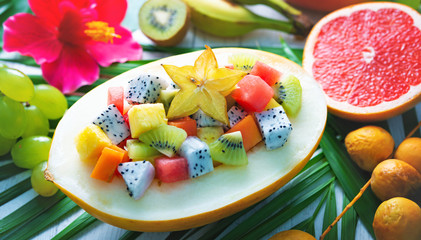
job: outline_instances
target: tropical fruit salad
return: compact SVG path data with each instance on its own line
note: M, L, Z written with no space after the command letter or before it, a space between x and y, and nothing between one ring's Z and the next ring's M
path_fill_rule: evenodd
M300 110L302 89L299 81L294 75L285 74L266 64L257 57L250 54L234 54L229 57L229 65L219 68L213 51L208 47L196 60L192 66L161 65L167 74L165 77L156 75L152 72L143 72L135 78L127 80L126 86L113 86L108 88L108 99L102 99L108 105L74 138L80 161L92 166L91 178L109 182L116 176L123 178L130 196L137 200L144 194L153 180L157 179L162 184L197 178L213 171L220 164L239 166L248 165L247 152L262 141L267 151L282 148L287 141L293 127L289 119L295 117Z

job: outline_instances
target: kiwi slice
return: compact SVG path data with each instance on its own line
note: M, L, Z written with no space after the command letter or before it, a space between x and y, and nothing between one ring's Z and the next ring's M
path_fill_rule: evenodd
M220 137L213 143L209 144L210 152L212 159L219 162L229 165L246 165L248 162L248 160L245 149L244 149L242 136L240 130L235 132L225 134Z
M179 43L183 39L187 32L190 19L190 14L188 6L181 0L147 0L142 6L139 11L139 26L142 32L149 38L158 45L165 46L173 46Z
M288 116L292 117L296 116L300 109L301 105L302 92L302 88L299 81L296 77L292 75L288 75L280 81L276 83L272 87L274 90L274 97L282 106L285 110Z
M258 57L254 55L248 54L236 54L229 56L228 61L228 62L232 64L234 69L239 70L245 71L246 72L250 72L258 59Z
M206 143L209 144L217 140L224 132L223 128L222 126L218 126L216 127L206 127L198 128L197 131L197 135L199 138L200 139Z
M144 133L139 136L139 140L145 143L154 148L165 155L169 157L173 157L177 152L181 145L187 137L186 131L180 128L173 126L163 124L158 127Z
M145 143L141 142L136 139L131 139L126 141L126 150L127 148L129 158L135 160L133 161L144 160L150 160L157 156L162 155L159 151Z

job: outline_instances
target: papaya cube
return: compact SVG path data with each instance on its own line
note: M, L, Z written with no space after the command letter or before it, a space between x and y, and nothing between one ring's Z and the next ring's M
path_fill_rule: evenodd
M263 138L260 132L260 130L253 116L254 115L247 115L247 116L231 128L227 133L231 133L233 132L240 131L243 139L243 145L246 152L252 148L257 144L262 141Z
M131 133L132 138L138 138L140 134L141 134L157 127L162 124L167 124L168 120L166 117L164 106L162 103L156 103L154 104L142 104L133 106L128 112L129 122Z
M104 181L109 182L112 180L116 170L119 164L123 161L125 153L116 148L112 149L114 148L105 147L102 152L91 174L91 177L100 180Z
M98 159L104 147L111 147L112 143L108 136L103 132L99 126L92 124L87 126L76 136L75 141L77 151L79 154L81 161L95 163Z
M177 119L169 121L168 120L168 125L171 125L182 129L185 130L188 136L197 136L197 129L196 120L193 119L189 117L186 117Z

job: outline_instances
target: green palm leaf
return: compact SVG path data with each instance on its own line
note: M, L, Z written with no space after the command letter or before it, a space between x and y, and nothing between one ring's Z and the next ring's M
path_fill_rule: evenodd
M335 179L333 176L331 179L308 192L307 192L302 196L296 200L289 204L285 206L285 208L279 213L267 220L260 224L251 231L246 234L243 239L249 240L255 239L259 239L269 233L289 219L294 216L300 212L306 207L317 199L327 188Z
M342 240L354 240L355 238L355 233L356 229L357 221L358 220L357 215L354 209L354 207L351 207L344 215L342 219L341 229L341 234ZM343 198L343 202L342 209L343 209L348 205L350 201L344 196Z
M31 183L29 176L26 177L26 178L12 186L0 193L0 205L2 205L13 199L18 196L22 194L26 191L32 188Z
M344 146L339 143L333 130L327 127L322 138L320 145L324 151L326 157L339 182L342 186L348 199L353 199L368 180L363 178L360 170L355 166L350 158L347 154ZM372 236L374 237L374 233L371 225L373 221L375 211L380 203L371 190L372 189L368 189L356 203L354 207L363 223Z
M17 167L13 162L9 160L4 160L7 161L4 165L0 166L0 180L3 180L8 178L25 171L29 171L28 170ZM5 158L10 159L11 159L10 155Z
M82 230L89 226L96 221L97 221L97 219L86 212L83 212L78 218L71 223L65 228L56 235L52 240L62 240L69 239L78 233Z
M54 206L60 201L65 198L64 194L58 191L53 197L47 198L40 196L36 197L24 205L5 217L0 220L0 238L2 238L5 234L11 230L15 230L17 226L18 227L24 225L28 222L49 209Z
M15 240L28 239L34 237L38 233L46 228L52 224L57 220L65 216L72 210L79 207L69 198L66 197L46 211L42 213L31 221L14 229L5 237L10 240Z
M330 224L334 221L337 215L336 208L336 203L335 186L334 182L330 185L329 189L326 204L324 216L323 221L323 229L324 229L328 228ZM335 225L330 231L328 235L327 235L325 239L330 240L337 240L338 238L337 226Z

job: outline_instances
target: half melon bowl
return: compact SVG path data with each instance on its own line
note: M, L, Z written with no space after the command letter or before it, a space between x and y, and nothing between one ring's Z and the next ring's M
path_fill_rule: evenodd
M110 184L89 177L94 167L80 161L74 142L76 135L96 117L107 104L107 91L110 86L125 86L129 80L142 73L149 73L168 78L161 64L186 65L193 65L196 58L200 55L201 51L165 58L128 71L108 81L89 92L70 108L57 126L53 139L46 174L65 194L86 211L97 218L112 225L129 230L154 232L183 230L204 225L229 216L246 208L269 196L293 178L304 166L317 148L326 123L327 109L324 96L318 84L298 65L278 55L256 50L236 48L213 49L220 67L228 64L228 57L233 54L243 53L256 55L262 61L286 74L293 74L299 79L302 86L302 106L297 116L290 119L293 129L285 146L277 150L267 151L262 142L248 152L249 165L239 167L220 165L212 172L198 178L174 183L160 183L155 179L141 199L135 200L128 195L124 181L116 176Z

